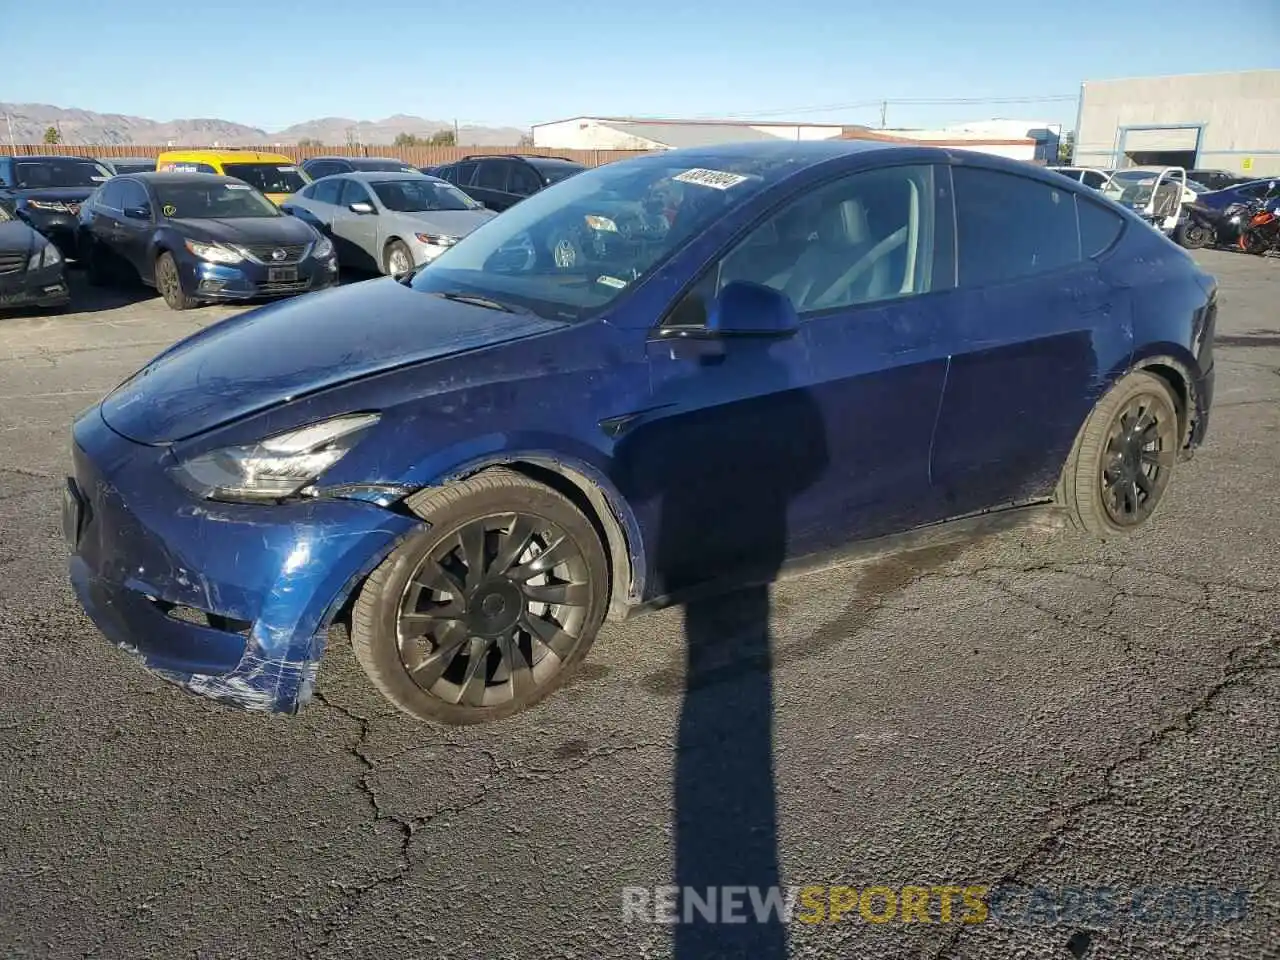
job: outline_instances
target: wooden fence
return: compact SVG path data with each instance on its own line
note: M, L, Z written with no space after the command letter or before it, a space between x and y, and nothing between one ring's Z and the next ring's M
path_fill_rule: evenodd
M626 150L565 150L531 147L501 146L418 146L406 147L384 146L326 146L270 145L228 148L123 144L96 145L42 144L19 144L6 151L4 145L0 143L0 152L21 155L68 155L107 158L130 157L153 157L167 151L204 149L239 150L255 150L286 155L300 162L316 156L362 156L393 157L417 167L447 163L472 155L517 154L561 157L594 166L645 154L650 151Z

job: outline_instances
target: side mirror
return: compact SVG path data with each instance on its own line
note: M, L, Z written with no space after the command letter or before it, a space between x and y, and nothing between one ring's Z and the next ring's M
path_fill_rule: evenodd
M708 331L723 337L754 337L778 338L789 337L798 331L799 323L794 305L786 295L765 285L737 280L725 286L711 304L706 323Z
M738 280L727 285L709 305L695 295L678 306L669 325L660 330L659 337L670 344L672 358L709 358L723 356L727 341L735 339L764 340L783 339L794 335L799 330L799 320L793 304L786 295L764 285Z
M125 217L130 219L143 220L151 220L151 214L150 208L146 206L132 206L127 208L123 212Z
M374 207L369 202L357 202L350 204L349 209L355 213L365 215L375 213Z

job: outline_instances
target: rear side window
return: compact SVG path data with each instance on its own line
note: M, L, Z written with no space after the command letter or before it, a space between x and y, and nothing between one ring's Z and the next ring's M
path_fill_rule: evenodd
M308 189L312 189L311 197L317 201L330 204L338 204L343 182L341 178L320 179Z
M472 179L478 166L477 162L468 162L460 163L455 166L448 169L447 179L460 186L464 186L471 185Z
M509 163L505 161L483 161L479 164L479 168L474 185L481 188L502 191L507 189Z
M999 171L960 166L953 168L957 237L958 278L960 286L975 286L999 283L1050 272L1074 263L1080 259L1080 247L1073 193L1033 179Z
M542 185L539 175L529 166L522 163L511 164L511 176L510 183L508 188L510 192L523 196L528 196L539 191Z
M1077 197L1081 253L1086 259L1098 256L1112 246L1119 236L1124 226L1124 219L1113 211L1082 197Z

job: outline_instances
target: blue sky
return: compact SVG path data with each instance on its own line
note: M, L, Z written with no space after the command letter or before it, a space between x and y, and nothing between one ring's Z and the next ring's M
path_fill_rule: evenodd
M167 119L213 116L273 129L324 115L376 120L399 112L465 123L520 126L577 115L732 116L879 124L879 101L969 98L972 103L889 103L889 126L925 126L998 116L1075 123L1075 105L1067 101L979 102L984 100L1075 95L1082 80L1280 66L1280 0L1059 0L1047 3L1034 0L863 0L703 0L694 3L671 0L485 0L371 4L318 0L296 5L227 0L174 4L118 0L100 5L27 2L6 4L2 29L8 40L44 37L46 42L8 42L0 59L0 98Z

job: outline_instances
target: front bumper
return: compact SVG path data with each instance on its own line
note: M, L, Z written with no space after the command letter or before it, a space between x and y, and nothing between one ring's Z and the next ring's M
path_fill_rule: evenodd
M273 280L268 267L250 263L226 265L197 261L187 263L179 268L183 284L187 292L201 300L216 301L232 301L293 296L337 285L339 276L336 259L318 260L309 257L299 263L284 268L295 272L295 279L281 281Z
M11 274L0 275L0 309L9 309L29 307L59 307L70 303L70 293L61 263L53 266Z
M251 710L293 713L310 698L330 624L354 588L402 539L421 527L420 522L366 502L332 499L277 505L234 505L195 500L164 473L173 458L166 448L138 445L110 431L96 406L79 417L73 431L74 474L64 491L63 526L70 549L69 576L83 608L104 635L156 674L196 694Z

